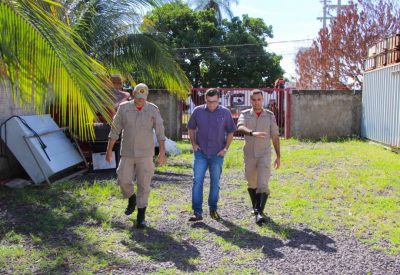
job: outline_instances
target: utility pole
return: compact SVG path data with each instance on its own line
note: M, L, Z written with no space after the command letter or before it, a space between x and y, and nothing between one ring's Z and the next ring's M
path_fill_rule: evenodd
M319 1L323 4L323 16L321 17L317 17L317 19L323 22L323 28L326 28L326 24L327 20L335 19L336 17L331 15L329 12L330 10L335 9L336 9L336 14L338 14L342 8L346 6L341 4L341 0L337 0L337 4L335 5L330 5L331 1L329 0L323 0Z
M328 4L332 1L328 0L322 0L320 1L323 5L323 16L321 17L317 17L317 19L323 22L323 28L326 28L326 23L327 19L330 19L330 17L328 17Z
M323 22L323 28L324 30L327 26L327 20L331 20L337 18L335 17L340 13L341 9L346 5L342 5L341 0L337 0L337 4L335 5L331 5L331 0L320 0L320 1L323 5L323 15L324 16L316 18ZM336 60L335 63L334 68L332 68L331 72L325 71L323 76L321 79L321 88L324 89L328 89L332 88L332 81L336 81L340 77L340 73L339 66L340 68L339 60ZM336 16L331 15L330 11L334 9L336 9Z

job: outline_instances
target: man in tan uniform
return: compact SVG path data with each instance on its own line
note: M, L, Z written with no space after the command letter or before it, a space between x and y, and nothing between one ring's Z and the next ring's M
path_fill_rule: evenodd
M154 128L159 144L159 152L157 161L160 165L166 163L165 150L165 138L163 121L157 106L147 101L148 89L147 85L141 83L135 86L133 94L134 100L125 102L120 105L114 117L109 137L106 155L106 161L112 162L112 149L122 130L121 147L120 152L121 158L117 169L118 183L121 189L124 198L128 198L128 205L125 211L126 216L132 214L136 206L138 207L137 222L137 227L141 228L145 227L145 213L148 202L151 180L154 173L154 165L153 161L154 151L153 128ZM137 182L137 197L134 191L134 187L133 182L136 176Z
M276 158L273 165L277 169L280 165L280 150L279 133L274 114L267 110L263 109L264 98L262 90L253 90L251 94L251 100L252 108L242 111L238 121L238 130L242 132L245 136L244 154L245 168L245 176L248 182L248 190L256 219L256 223L260 225L266 222L266 217L264 214L265 205L270 192L268 184L271 173L271 138L276 154Z

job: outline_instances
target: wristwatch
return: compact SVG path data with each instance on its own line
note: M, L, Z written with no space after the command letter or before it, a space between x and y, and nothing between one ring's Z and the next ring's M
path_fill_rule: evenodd
M253 136L253 131L252 131L248 134L251 136Z

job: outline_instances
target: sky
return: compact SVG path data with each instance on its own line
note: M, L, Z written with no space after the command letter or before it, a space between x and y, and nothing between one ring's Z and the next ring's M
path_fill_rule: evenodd
M274 38L267 40L268 44L267 51L282 55L281 65L286 72L285 76L289 79L296 77L294 59L299 48L310 46L312 42L318 35L319 29L322 28L322 22L316 18L323 16L323 5L320 0L238 0L239 5L232 5L231 10L235 16L240 16L247 13L250 17L262 18L267 25L272 25ZM331 4L337 4L338 0L330 0ZM286 42L281 42L294 40L304 40L306 41ZM342 0L341 4L347 4L348 1Z

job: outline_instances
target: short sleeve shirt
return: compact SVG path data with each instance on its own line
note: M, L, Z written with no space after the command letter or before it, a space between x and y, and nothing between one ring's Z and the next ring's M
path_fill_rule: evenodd
M236 131L236 127L231 115L230 111L225 107L219 105L215 111L211 112L206 106L206 104L195 107L193 112L189 120L188 124L188 128L191 129L196 130L196 141L199 146L201 151L207 155L215 155L225 147L227 134Z

